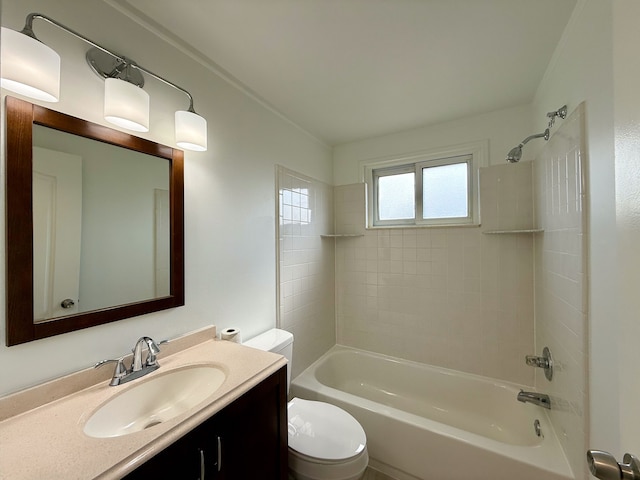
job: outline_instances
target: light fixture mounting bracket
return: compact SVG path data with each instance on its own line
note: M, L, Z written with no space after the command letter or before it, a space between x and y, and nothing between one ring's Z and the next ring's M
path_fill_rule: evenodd
M121 59L95 47L93 47L87 51L86 56L87 62L93 71L100 77L104 79L111 78L118 78L129 82L141 88L144 86L144 78L138 68L129 68L137 66L134 61L126 62Z

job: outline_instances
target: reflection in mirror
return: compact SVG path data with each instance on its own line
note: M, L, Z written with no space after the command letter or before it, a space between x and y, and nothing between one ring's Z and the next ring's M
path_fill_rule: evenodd
M6 96L7 128L6 142L7 288L7 345L12 345L134 316L184 305L183 172L183 152Z
M111 145L34 124L33 131L34 322L168 295L169 230L168 226L169 160Z

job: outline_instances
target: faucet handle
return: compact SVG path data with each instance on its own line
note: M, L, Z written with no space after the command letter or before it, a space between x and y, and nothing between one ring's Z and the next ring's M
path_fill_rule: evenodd
M160 348L152 338L148 338L147 342L148 350L148 354L145 363L145 365L149 367L158 366L157 360L157 356L160 352ZM160 344L166 343L169 341L165 340L158 343Z
M112 359L102 360L98 362L94 366L94 368L98 368L108 363L117 362L110 384L112 386L116 386L120 384L123 377L128 373L123 361L124 357L121 357L117 359Z

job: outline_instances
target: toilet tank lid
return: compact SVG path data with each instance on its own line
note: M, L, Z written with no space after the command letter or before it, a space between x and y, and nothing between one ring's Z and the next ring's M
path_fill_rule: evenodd
M274 328L263 333L244 342L243 343L244 345L265 351L278 352L285 348L293 342L293 336L290 332L283 330Z

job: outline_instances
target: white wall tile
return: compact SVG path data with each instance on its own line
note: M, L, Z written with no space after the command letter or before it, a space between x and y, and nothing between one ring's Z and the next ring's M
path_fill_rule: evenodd
M319 235L333 233L333 187L282 167L277 166L277 189L280 202L278 214L279 264L277 271L279 289L278 302L278 326L295 334L292 376L297 375L326 351L335 344L335 248L332 239L322 239Z
M420 229L401 228L366 230L362 238L342 239L336 242L337 338L339 343L414 360L527 384L533 384L533 372L524 365L523 357L533 351L533 241L518 242L515 238L488 238L477 228L436 228ZM336 187L336 219L340 218L340 198L347 192L357 192L364 221L364 188L359 184ZM365 275L355 276L360 270L358 257L364 257L371 267ZM531 169L521 175L531 191ZM523 190L519 183L513 192ZM355 194L350 195L351 202L355 202Z
M534 163L534 188L536 195L536 216L538 224L545 229L544 234L536 236L535 274L536 344L539 355L545 345L551 349L555 362L553 382L548 382L541 371L536 373L536 389L550 395L552 400L550 418L574 472L581 478L584 471L584 454L586 450L587 372L587 291L584 279L587 261L585 243L586 212L582 208L585 195L582 162L584 149L583 128L583 106L579 106L570 117L560 124L558 130L540 152Z

